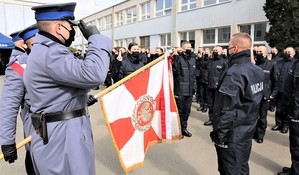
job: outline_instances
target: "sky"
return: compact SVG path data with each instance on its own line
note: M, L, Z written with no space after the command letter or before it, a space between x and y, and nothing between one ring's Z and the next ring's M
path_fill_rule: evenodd
M76 2L77 4L75 11L75 17L77 20L90 15L94 13L109 7L124 1L126 0L30 0L30 1L46 3L61 3L72 2Z

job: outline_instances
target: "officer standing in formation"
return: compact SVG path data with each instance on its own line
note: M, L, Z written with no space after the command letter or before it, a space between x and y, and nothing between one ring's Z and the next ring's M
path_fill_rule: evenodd
M280 75L278 85L278 92L275 100L276 102L275 122L275 126L271 129L274 131L280 130L282 134L283 133L288 133L289 123L287 118L289 111L288 109L284 109L282 108L283 104L282 102L283 90L284 81L286 80L288 73L290 69L293 65L295 61L295 52L294 48L290 47L289 47L287 48L286 48L283 55L283 59L276 62L280 71Z
M264 46L260 46L257 48L256 59L256 65L263 69L265 75L264 86L264 94L259 111L259 119L257 125L256 131L254 137L256 139L257 143L263 143L263 140L266 132L267 124L267 118L268 110L270 106L270 102L275 98L278 92L277 93L277 88L278 84L277 83L279 79L279 73L280 75L279 69L276 63L272 61L268 60L267 56L268 52L267 48Z
M282 172L279 172L278 175L298 175L299 173L299 61L297 60L292 67L289 72L288 76L285 81L283 98L282 99L283 109L285 109L289 106L292 106L288 109L292 112L290 112L288 117L290 133L289 131L289 145L291 156L291 161L292 163L290 168L288 167L283 167Z
M179 54L174 54L174 56L172 64L173 68L174 86L174 93L180 119L182 134L183 136L190 137L193 135L187 130L188 120L191 110L192 100L195 80L196 56L191 50L191 43L187 41L183 41L185 42L182 42L182 53L178 55Z
M220 174L245 175L249 175L249 167L248 162L250 155L253 137L258 119L258 113L261 100L263 96L263 88L264 74L262 69L251 63L250 50L252 43L251 37L245 33L235 33L229 41L229 53L231 57L228 70L223 75L223 79L220 80L219 88L215 95L213 130L211 133L211 138L215 145L218 158L218 170Z
M215 94L217 89L219 85L219 80L221 76L223 73L227 68L228 67L227 62L221 55L223 50L221 46L216 46L213 50L213 56L209 63L208 68L208 75L207 94L207 107L209 108L208 117L209 117L208 121L204 122L204 125L207 126L212 125L213 117L213 109Z
M39 32L36 36L31 53L28 58L27 66L24 75L24 81L30 101L30 107L32 123L37 132L32 133L31 152L36 173L44 175L51 174L55 174L60 175L65 174L80 175L84 174L95 175L95 158L91 126L88 111L86 111L87 94L89 90L99 85L104 81L108 71L110 59L110 52L112 48L112 41L101 35L96 26L86 26L84 22L80 20L79 27L84 36L88 41L88 51L84 60L76 59L68 48L74 39L75 33L74 27L76 24L74 20L74 11L76 4L75 2L62 4L51 4L33 7Z
M13 163L17 158L17 151L15 141L15 134L17 122L17 117L20 105L21 107L21 118L23 122L24 136L27 137L31 135L34 131L29 113L29 109L28 100L25 87L23 80L23 73L26 66L28 54L29 54L32 47L32 43L35 35L38 31L36 24L25 29L18 34L26 43L27 45L26 53L21 52L21 55L12 55L10 59L11 60L7 67L5 74L4 84L1 98L0 99L0 143L2 151L4 155L4 159L10 163ZM26 152L25 165L26 171L28 175L34 175L35 173L32 162L30 154L29 145L26 145Z

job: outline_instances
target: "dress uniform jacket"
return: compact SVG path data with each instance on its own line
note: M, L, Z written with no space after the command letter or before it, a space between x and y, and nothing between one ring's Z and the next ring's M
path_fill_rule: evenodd
M9 145L15 143L16 125L17 117L19 110L20 105L21 107L21 118L23 122L24 136L27 137L32 134L34 130L32 126L30 117L29 116L29 108L25 99L25 94L26 92L22 74L26 66L27 58L28 54L21 52L14 52L10 59L11 61L8 65L6 70L3 89L0 101L0 145ZM14 67L20 67L18 68ZM25 148L28 149L28 147Z
M104 82L108 71L110 59L109 53L112 48L112 44L111 40L99 34L94 34L88 38L89 47L85 60L76 59L69 49L62 44L59 40L50 34L45 32L40 32L36 35L31 52L28 58L27 68L24 73L24 80L30 102L32 113L63 113L85 108L87 101L87 92L93 88ZM79 175L86 174L95 175L94 152L93 141L89 113L85 115L71 119L47 123L48 137L48 142L45 146L42 139L36 132L32 136L32 140L31 149L36 171L40 174L66 174Z

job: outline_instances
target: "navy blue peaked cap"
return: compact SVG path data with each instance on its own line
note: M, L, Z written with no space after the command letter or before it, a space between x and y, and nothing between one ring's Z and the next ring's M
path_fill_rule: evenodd
M19 37L19 35L20 31L17 31L10 34L10 35L12 38L13 43L14 42L20 40L21 40L23 39Z
M75 19L74 15L74 11L76 6L76 2L69 2L71 3L52 4L48 4L37 6L32 7L31 9L35 11L35 19L38 21L42 21L61 20L66 20L70 22L74 25L78 25L76 21L72 21Z
M26 28L22 31L19 33L19 37L23 38L24 42L25 41L36 35L36 34L39 30L37 28L37 24L34 24Z

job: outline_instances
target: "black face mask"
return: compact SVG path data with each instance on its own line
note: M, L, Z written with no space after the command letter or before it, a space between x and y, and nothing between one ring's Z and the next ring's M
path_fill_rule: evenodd
M131 59L134 63L138 63L140 61L139 54L141 54L137 51L135 51L131 53Z
M256 56L257 55L257 51L253 50L253 55Z
M221 58L227 59L227 56L224 54L220 55L223 57Z
M193 52L189 49L186 49L185 53L190 56L192 53Z
M218 52L213 51L213 58L214 58L218 59L219 57L219 56Z
M286 52L285 51L283 55L284 59L289 59L290 58L290 54Z
M66 40L64 36L60 34L63 38L65 40L65 44L63 44L67 47L69 47L72 43L74 40L75 35L75 31L73 27L72 26L72 30L68 30L65 26L61 25L63 27L68 31L69 31L69 38L67 39Z
M263 58L264 58L262 54L261 53L257 53L259 54L256 54L256 64L261 64L263 62Z
M160 54L156 53L154 55L155 59L156 58L160 57Z
M277 54L276 54L273 52L271 52L272 58L275 58Z

